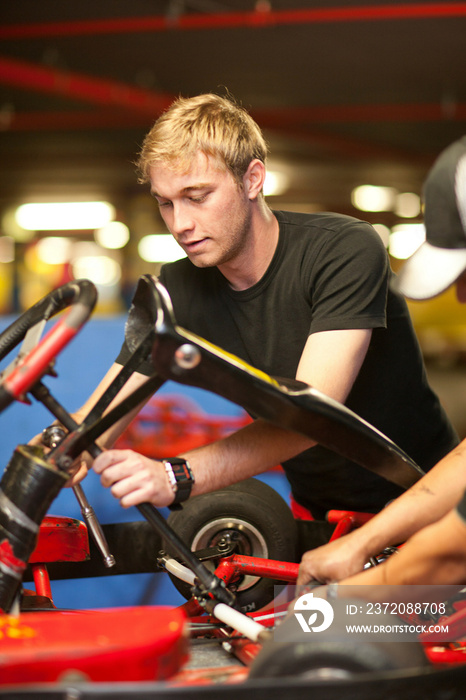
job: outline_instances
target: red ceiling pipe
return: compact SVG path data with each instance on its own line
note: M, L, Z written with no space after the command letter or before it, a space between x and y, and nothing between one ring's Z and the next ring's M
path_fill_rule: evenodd
M117 112L101 111L57 111L51 112L12 113L1 118L0 125L1 130L19 131L76 130L94 128L101 129L141 128L148 129L149 123L146 114L126 111ZM406 149L400 149L333 134L317 129L311 125L296 128L292 119L288 122L285 117L280 121L274 118L268 120L266 112L259 114L252 112L252 116L260 123L262 127L278 133L283 132L301 142L308 142L328 152L333 152L340 157L381 157L412 162L431 162L431 158L427 159ZM158 114L151 114L151 120L155 119Z
M414 3L353 6L355 7L309 8L282 10L257 10L242 12L229 12L209 14L186 14L175 18L160 16L97 19L13 25L3 25L0 29L0 39L12 39L49 38L55 36L66 36L133 33L181 30L198 30L246 27L263 27L283 25L415 19L461 17L466 15L466 2L439 2L421 3Z
M261 127L278 133L283 132L287 137L292 137L296 140L324 150L327 154L334 153L337 158L355 158L359 160L366 158L372 159L376 157L399 161L416 162L422 164L431 162L430 158L426 160L424 155L414 152L409 149L390 146L385 144L351 137L346 135L342 135L310 126L291 126L284 124L273 123L269 124L265 114L260 122ZM252 116L257 120L256 113L251 111Z
M25 131L72 130L97 129L112 129L149 128L151 119L155 120L157 114L151 114L149 118L147 114L142 112L130 112L125 110L83 109L82 110L42 111L18 112L13 110L9 113L0 114L0 130Z
M91 77L84 74L63 71L3 56L0 56L0 83L60 96L104 107L119 107L137 114L155 116L167 108L176 99L174 95L136 88L121 82ZM437 103L413 104L355 105L334 105L257 109L253 111L255 119L264 126L270 128L278 128L296 125L306 126L317 123L340 123L368 121L374 122L389 121L439 121L443 119L457 120L466 118L466 104L444 105ZM106 115L93 113L64 113L62 117L91 126L100 123L105 126L106 117L110 120L111 112ZM113 118L117 126L122 124L122 116L114 113ZM47 122L51 115L41 115ZM22 115L23 119L27 121L27 115ZM36 115L40 122L41 116Z
M265 119L269 126L286 124L290 126L294 124L308 125L314 123L326 123L392 122L402 122L455 120L462 120L466 118L466 104L460 103L443 104L439 103L378 104L338 105L293 106L295 107L256 109L254 113L255 117L261 124Z
M301 126L306 129L315 124L372 122L433 122L447 119L457 121L466 119L466 103L455 104L446 112L445 107L439 103L378 105L337 105L309 107L293 107L278 109L273 108L253 110L253 116L264 128L273 129L293 128ZM146 112L135 112L99 109L86 111L80 110L12 112L1 117L4 129L8 128L16 131L31 130L108 128L121 128L148 127L148 121ZM155 120L156 114L152 114Z
M82 74L62 71L7 57L0 55L0 83L60 96L99 105L110 107L118 107L137 112L142 112L154 117L165 109L172 103L174 96L140 89L115 81L95 78Z

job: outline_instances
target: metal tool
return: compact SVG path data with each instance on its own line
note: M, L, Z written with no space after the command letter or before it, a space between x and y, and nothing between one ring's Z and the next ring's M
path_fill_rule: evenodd
M110 552L108 544L99 521L92 506L90 504L81 485L77 484L72 487L75 495L80 506L82 515L97 546L103 558L104 564L107 568L113 567L116 562L114 557ZM66 431L61 427L57 425L52 425L42 431L42 443L47 447L53 448L66 436Z

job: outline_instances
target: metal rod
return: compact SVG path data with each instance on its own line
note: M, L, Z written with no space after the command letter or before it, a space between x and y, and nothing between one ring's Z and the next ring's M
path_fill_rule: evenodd
M222 582L201 562L175 532L156 508L151 503L142 503L137 506L140 513L171 546L196 575L203 587L221 602L232 605L234 599L233 594L223 586ZM30 392L45 405L58 420L68 429L73 430L79 426L40 381ZM96 443L86 444L85 449L95 458L103 451Z
M90 532L103 559L104 565L108 568L113 567L116 562L115 558L110 550L102 528L93 508L90 504L81 485L77 484L72 487L75 495L80 506L81 512ZM72 417L50 393L46 386L39 382L31 389L31 393L49 409L52 413L68 430L73 430L79 426ZM63 436L56 435L54 440L52 435L48 446L54 448Z

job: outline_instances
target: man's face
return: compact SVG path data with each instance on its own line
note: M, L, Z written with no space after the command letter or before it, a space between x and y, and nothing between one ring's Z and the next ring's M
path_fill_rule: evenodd
M240 188L230 173L219 168L216 162L202 153L198 153L191 165L188 172L180 173L164 164L153 166L150 171L151 192L158 202L162 218L170 232L183 249L192 263L199 267L226 266L239 258L245 247L250 229L251 213L250 201L246 192Z

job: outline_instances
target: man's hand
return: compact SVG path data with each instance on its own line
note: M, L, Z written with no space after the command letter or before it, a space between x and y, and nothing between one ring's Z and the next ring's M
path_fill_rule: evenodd
M96 458L93 464L93 468L96 473L101 475L100 479L103 486L109 488L113 496L120 500L120 504L125 508L145 502L149 502L158 507L170 506L174 499L174 493L165 470L164 464L141 455L131 450L109 450L104 452Z
M91 458L87 461L81 457L74 463L73 467L77 471L73 471L72 475L68 481L65 485L67 487L72 487L80 483L87 475L91 464L92 466L92 462Z
M323 583L328 583L332 581L338 581L361 571L369 558L358 544L357 539L357 530L330 543L304 553L300 564L297 585L303 585L312 581Z
M72 487L81 482L87 475L89 470L92 466L92 457L86 452L79 456L75 461L70 471L70 478L65 485L65 487ZM36 435L30 440L28 444L34 446L40 446L43 448L46 455L49 453L53 445L44 443L44 430L42 432Z

